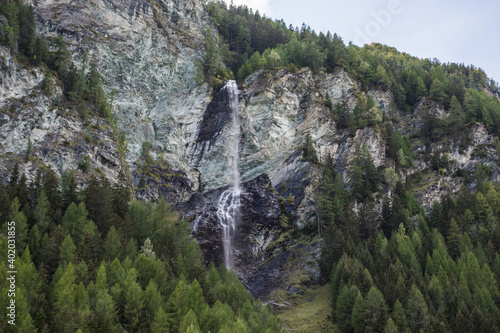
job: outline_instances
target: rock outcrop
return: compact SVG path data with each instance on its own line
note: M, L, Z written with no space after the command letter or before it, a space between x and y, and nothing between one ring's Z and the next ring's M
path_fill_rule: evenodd
M61 90L55 86L51 95L42 91L42 82L48 74L40 69L29 69L22 66L14 59L6 48L0 47L0 63L5 70L0 71L0 177L4 180L8 178L14 164L19 162L21 171L26 173L28 180L32 180L36 174L36 170L42 166L48 166L61 175L64 171L93 168L101 170L111 181L115 182L119 171L122 167L122 163L116 142L116 138L112 127L101 119L93 117L83 121L75 110L59 105ZM80 171L79 178L83 180L84 176Z
M271 186L269 177L264 174L241 184L241 210L236 225L234 244L234 267L241 279L246 282L252 279L257 274L260 264L271 254L267 251L271 242L277 238L282 228L279 221L281 210L277 194ZM200 245L205 254L205 260L220 266L224 261L222 238L222 226L217 216L219 196L228 188L224 187L219 189L193 195L190 200L176 207L183 213L183 217L189 221L193 230L193 235Z

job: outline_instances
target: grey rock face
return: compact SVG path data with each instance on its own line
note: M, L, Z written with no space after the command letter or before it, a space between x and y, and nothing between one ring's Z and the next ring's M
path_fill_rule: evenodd
M198 173L188 166L190 158L186 153L186 147L196 139L196 130L204 109L209 100L207 85L197 86L195 81L197 62L201 60L204 29L210 22L203 3L195 0L150 2L141 0L94 0L82 2L42 0L34 3L39 20L38 29L49 37L62 34L76 61L82 63L84 53L88 54L87 58L95 60L104 79L104 86L109 95L113 94L113 112L118 121L119 128L127 133L127 162L135 162L140 156L144 142L151 142L152 156L167 159L175 168L185 170L190 181L197 184Z
M111 181L115 181L121 167L121 163L112 128L102 120L92 118L85 124L73 110L54 104L55 99L60 98L61 90L56 88L53 96L48 96L41 91L40 84L46 75L41 70L22 67L11 56L9 50L0 47L0 61L5 70L0 72L0 174L2 179L8 178L13 164L17 162L25 162L21 167L21 171L26 173L28 180L32 179L41 165L47 166L59 173L69 170L77 170L81 159L88 159L89 166L93 168L99 168ZM28 147L31 140L31 146L28 159ZM81 173L77 177L82 178Z
M212 190L226 185L232 182L232 175L231 166L228 162L229 147L231 146L234 139L239 139L239 133L232 133L231 128L232 113L230 109L229 92L225 89L219 89L213 96L212 100L205 109L202 119L198 126L196 140L189 146L188 153L191 159L190 163L194 169L199 171L201 185L204 190Z

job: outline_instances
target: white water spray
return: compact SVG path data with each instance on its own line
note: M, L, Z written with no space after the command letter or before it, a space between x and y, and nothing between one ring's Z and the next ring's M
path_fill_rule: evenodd
M231 143L228 148L228 163L230 167L232 180L232 186L220 195L218 202L217 216L223 228L223 238L224 262L227 269L233 268L233 242L235 234L236 225L240 214L240 198L241 190L240 185L239 162L240 134L240 121L238 109L239 105L239 92L236 81L230 80L222 89L226 90L228 101L228 106L232 116L232 122L229 131L231 139Z

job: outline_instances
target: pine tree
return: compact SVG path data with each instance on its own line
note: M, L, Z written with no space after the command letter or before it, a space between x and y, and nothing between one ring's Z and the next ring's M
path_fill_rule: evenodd
M450 227L448 231L447 244L448 252L450 256L454 259L458 257L460 253L461 233L455 220L455 219L452 218L450 223Z
M116 230L115 226L111 226L106 237L104 245L104 252L103 259L109 261L107 262L111 262L114 258L116 258L120 255L121 251L121 245L120 238Z
M365 326L367 332L378 332L382 331L388 319L388 311L386 303L384 298L382 294L376 287L372 286L366 297L365 308L364 320Z
M27 243L27 239L28 227L27 220L23 212L20 211L21 206L19 201L16 196L12 201L10 208L9 216L9 220L15 222L16 240L16 245L20 253L26 248ZM4 232L6 231L4 228Z
M448 97L445 91L445 85L442 81L437 78L435 79L434 79L430 87L429 93L431 98L435 100L437 102L443 105L445 101Z
M351 325L353 328L355 333L360 333L365 331L365 302L361 294L362 293L358 293L353 308L351 318Z
M143 291L139 285L136 281L137 273L133 267L128 273L124 285L124 294L125 298L124 313L124 317L126 325L129 331L133 332L138 330L138 326L140 321L141 313L144 303L143 295Z
M340 291L335 309L335 321L339 327L343 331L347 331L351 330L351 316L356 299L359 292L359 289L355 286L348 287L347 285L344 285Z
M188 307L187 299L189 288L185 283L185 282L181 280L169 298L166 306L167 308L167 314L169 326L170 330L176 332L178 331L182 319L187 313L190 309Z
M26 176L23 172L18 182L15 196L19 199L21 209L22 209L25 214L25 215L29 216L31 212L29 192L27 182L27 178Z
M167 315L162 308L160 306L156 312L154 320L152 324L151 331L153 333L169 333L169 323Z
M49 230L51 222L49 214L50 212L50 204L44 190L41 190L40 194L37 201L37 204L34 211L34 219L36 223L37 229L39 229L40 234L42 235Z
M76 288L75 299L75 306L77 315L75 319L77 326L81 329L87 329L87 322L90 317L90 310L89 297L84 285L80 282Z
M47 196L48 202L49 200L51 210L49 215L54 222L59 223L61 215L61 194L59 189L60 185L58 177L52 169L49 169L44 172L42 188Z
M16 286L23 289L23 294L29 309L31 313L35 314L40 308L40 300L43 296L43 288L44 286L43 281L40 275L31 259L30 249L26 248L21 258L18 258L16 262L16 267L18 274L16 278Z
M430 305L433 310L432 313L436 313L435 314L444 312L444 295L443 288L436 274L432 276L429 282L428 288L428 292L430 300Z
M455 95L453 95L451 99L450 106L450 113L448 119L448 125L451 129L449 131L454 132L462 128L463 128L465 121L465 115L462 106L459 101Z
M92 306L92 317L90 321L89 326L92 332L100 332L104 333L109 332L119 332L119 327L117 324L117 319L116 305L112 298L108 292L106 281L106 270L103 264L101 265L98 271L95 286L95 294L94 298L91 302ZM91 293L89 290L89 296Z
M408 324L405 311L399 299L398 298L394 304L393 312L392 313L391 318L393 318L395 324L400 332L406 332L408 328Z
M123 248L123 255L121 255L125 258L128 257L132 260L134 260L136 258L137 254L137 246L136 242L134 238L130 238L130 239L127 243Z
M408 316L409 327L413 331L417 332L421 330L426 330L428 326L430 321L430 317L428 311L428 307L424 299L422 294L418 288L413 284L410 290L410 292L406 307L406 312Z
M16 163L13 168L7 187L7 192L10 198L12 199L16 196L18 179L19 179L19 167L17 163Z
M85 206L88 210L89 218L94 222L101 233L106 234L109 230L113 218L112 199L113 201L112 192L108 180L103 176L99 179L92 175L85 190Z
M302 150L303 150L303 159L314 164L318 164L319 160L313 144L313 142L310 134L309 132L306 136L304 146Z
M456 316L455 325L455 331L458 332L475 332L474 325L471 319L471 314L468 306L464 303L463 303L459 305L459 310Z
M78 206L74 203L71 203L68 207L62 219L62 224L63 230L71 235L77 245L81 243L85 237L85 233L89 233L90 237L96 233L96 228L95 224L91 221L87 219L88 212L87 212L85 204L82 201Z
M72 263L69 263L66 267L62 276L56 283L54 287L54 327L57 332L67 332L75 330L75 324L74 319L76 316L76 306L75 302L76 292L76 286L75 281L76 277L74 267Z
M3 182L0 182L0 225L2 225L5 221L6 223L8 218L10 207L10 202L7 191L3 184Z
M38 259L40 254L41 238L38 227L35 225L30 229L28 237L28 244L29 248L33 251L34 255L34 260L37 264L38 263Z
M35 46L34 57L36 63L38 64L47 62L48 53L48 49L46 39L44 35L41 36L36 38L35 42Z
M389 199L386 198L383 202L382 207L382 219L380 228L386 237L390 237L390 234L391 236L393 230L395 230L397 226L393 224L395 224L392 216L392 208L389 202Z
M398 329L391 317L390 316L384 328L384 333L398 333Z
M186 332L190 330L194 332L199 332L200 330L196 314L191 310L189 310L189 311L183 318L179 327L179 332ZM241 332L243 331L238 331Z
M64 267L73 261L75 254L76 247L70 235L68 235L64 240L61 245L60 250L59 261L61 266Z
M372 193L376 192L378 189L378 184L379 178L377 170L374 165L370 154L366 145L361 146L356 145L354 154L349 171L352 189L351 190L352 196L356 199L363 201L370 198Z
M24 293L24 289L17 287L16 290L16 297L15 301L16 309L16 332L28 333L37 332L37 328L35 327L35 323L30 314L29 310L30 310Z
M150 280L145 290L144 295L144 301L143 314L144 312L143 321L147 327L145 328L150 328L153 322L154 322L155 316L159 308L161 308L163 301L162 297L158 290L157 284L152 280Z
M131 197L129 188L127 186L127 180L124 173L121 169L118 178L118 182L114 185L113 190L113 210L120 218L125 219L126 216L129 210L129 205Z
M206 303L201 286L196 279L189 285L189 289L187 295L187 307L192 310L193 310L196 315L199 316L205 308ZM238 300L244 300L244 297L240 297L235 291L235 298ZM243 286L237 280L236 286Z
M19 6L19 11L18 15L19 19L19 26L20 30L19 39L19 51L29 58L32 58L34 54L35 44L35 16L33 8L31 4L30 5L21 3Z
M77 184L75 176L73 172L64 172L61 177L62 199L62 210L65 211L70 204L73 203L78 204L79 202L77 195Z

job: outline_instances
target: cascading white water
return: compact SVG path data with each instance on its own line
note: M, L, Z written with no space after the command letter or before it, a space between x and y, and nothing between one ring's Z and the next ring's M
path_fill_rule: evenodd
M236 81L230 80L222 89L226 90L228 101L228 106L232 116L232 120L229 132L231 139L231 143L228 147L227 155L232 177L232 186L220 195L218 202L217 216L223 228L223 238L224 262L227 269L233 268L233 242L237 222L240 212L240 198L241 190L240 185L239 162L240 134L240 121L238 109L239 105L239 91Z

